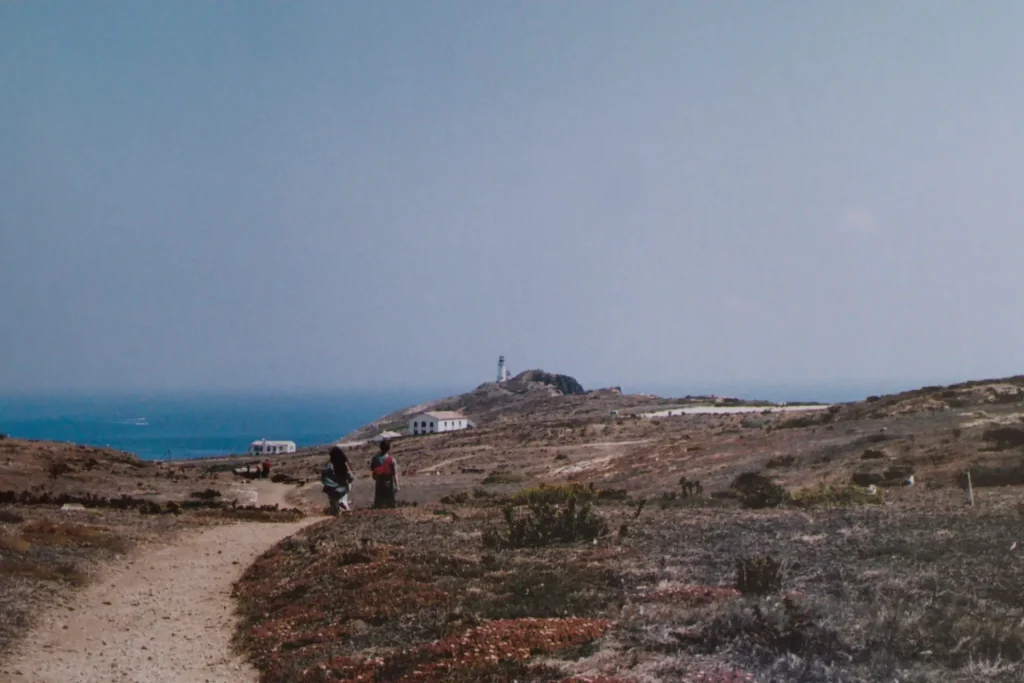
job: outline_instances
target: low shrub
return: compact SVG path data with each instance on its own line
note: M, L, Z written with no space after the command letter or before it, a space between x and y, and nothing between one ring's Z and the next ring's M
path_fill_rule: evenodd
M484 485L507 484L523 483L524 478L521 473L505 470L495 470L486 476L482 482Z
M794 465L796 461L795 456L789 455L785 456L778 456L770 458L765 465L766 468L771 469L790 467Z
M741 558L736 560L736 574L735 589L746 595L764 595L779 592L782 586L782 569L781 564L769 555Z
M862 460L884 460L887 456L885 452L881 450L877 449L866 449L859 458Z
M765 661L779 661L779 656L789 654L810 658L833 658L847 649L836 632L821 625L807 609L791 598L756 602L752 605L736 603L721 611L715 619L691 639L705 651L740 648L758 656ZM778 680L827 680L818 676L797 678L788 676ZM743 680L735 678L726 680Z
M972 487L989 487L1019 485L1024 484L1024 464L999 467L976 465L969 469ZM958 483L962 488L967 489L967 470L958 474Z
M777 507L789 501L790 496L784 488L767 477L754 472L746 472L736 477L730 487L739 494L741 505L746 508L757 509Z
M700 495L703 494L703 486L699 480L690 480L684 474L679 479L678 483L681 489L681 493L684 497Z
M464 505L470 501L470 493L463 491L458 493L447 495L440 498L440 502L445 505Z
M16 536L4 535L0 535L0 551L5 551L19 553L25 553L32 547L29 543L23 539Z
M554 544L591 540L607 535L609 526L602 516L593 511L589 503L578 503L576 498L569 498L563 505L544 502L531 504L525 513L518 511L516 507L508 506L503 509L505 529L491 529L485 532L483 541L486 548L521 548L542 547Z
M597 496L597 491L593 487L577 483L549 485L542 484L536 487L526 488L511 497L508 502L513 505L564 504L571 500L589 502Z
M201 500L212 500L220 498L222 495L220 491L209 488L202 491L196 491L189 493L190 497Z
M19 512L12 510L0 510L0 523L20 524L26 520Z
M96 547L122 553L130 549L130 543L124 538L105 528L69 522L54 523L48 520L36 520L26 524L21 528L20 533L23 539L36 546L61 547Z
M1024 446L1024 429L1013 427L999 427L987 430L982 435L984 440L993 442L995 450L1004 450Z
M0 560L0 575L16 576L44 581L63 582L78 586L84 585L87 581L86 575L71 564L63 564L55 565L32 562L24 562L12 560Z
M50 463L47 467L47 472L52 479L56 479L72 471L71 467L67 463L58 460Z
M808 508L822 506L839 506L869 504L881 504L885 501L882 492L870 493L867 489L856 486L823 486L802 489L792 494L790 503L797 507Z
M834 415L824 412L819 412L808 415L795 417L785 420L778 424L777 429L806 428L827 424L834 418Z

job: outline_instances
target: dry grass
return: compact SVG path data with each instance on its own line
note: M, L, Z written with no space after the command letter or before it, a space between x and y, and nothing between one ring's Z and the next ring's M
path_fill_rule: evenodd
M38 546L74 546L100 548L118 553L125 553L131 546L124 538L107 528L70 522L56 522L46 519L39 519L27 523L22 526L19 533L28 543Z
M45 582L62 582L81 587L87 583L87 575L70 564L47 564L39 562L35 562L12 560L0 560L0 577L12 578L13 577Z
M8 551L16 553L25 553L31 548L31 544L24 539L17 536L7 535L0 535L0 551Z
M608 536L586 544L510 550L483 549L480 534L500 519L500 508L450 505L451 514L436 516L427 511L363 512L309 530L258 560L238 586L246 620L237 640L263 670L263 682L401 680L416 669L428 680L564 680L582 674L620 681L794 681L821 683L1020 681L1024 672L1024 565L1011 548L1022 528L1014 504L989 498L984 508L972 510L944 492L905 491L889 504L757 511L728 508L645 508L627 536ZM435 663L462 661L446 647L491 625L503 634L526 631L535 618L605 625L611 640L589 634L580 645L559 646L542 658L505 654L487 664L472 659L439 675ZM635 516L636 505L625 503L601 508L614 527ZM771 564L770 576L747 595L735 589L738 565L748 573L740 586L749 591L751 575ZM481 648L516 648L517 637L503 636ZM424 656L424 652L449 652L440 661ZM769 556L782 560L779 564L749 560Z

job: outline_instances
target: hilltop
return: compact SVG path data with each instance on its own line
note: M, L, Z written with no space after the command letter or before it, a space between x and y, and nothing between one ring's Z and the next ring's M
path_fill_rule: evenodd
M369 438L385 431L407 432L407 423L412 416L429 411L460 411L481 428L496 424L581 419L603 419L614 411L625 412L655 411L673 407L713 403L719 405L772 405L766 402L745 401L706 396L690 396L683 398L665 398L647 394L624 394L618 386L587 391L574 377L535 369L522 372L506 382L490 382L482 384L470 392L425 402L388 414L349 434L342 440L357 441Z

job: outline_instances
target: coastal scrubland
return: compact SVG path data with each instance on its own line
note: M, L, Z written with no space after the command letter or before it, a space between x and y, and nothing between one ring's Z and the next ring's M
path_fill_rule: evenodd
M807 412L646 415L715 399L657 399L604 391L568 394L528 387L500 411L501 392L486 386L461 403L478 428L455 433L397 439L392 450L400 465L401 508L371 511L372 485L365 474L373 443L352 443L347 450L356 470L353 514L315 524L271 549L247 569L235 588L240 611L235 643L260 670L263 681L837 681L1016 681L1024 678L1024 488L1024 377L921 389ZM0 454L0 471L19 498L0 503L0 558L34 557L57 573L31 579L68 593L87 576L53 550L79 546L97 566L120 557L122 529L136 529L134 542L172 534L180 525L216 523L244 512L248 482L236 458L169 464L106 460L68 446L40 445L30 474L22 456ZM274 479L290 487L289 504L316 513L326 505L316 480L327 446L278 460ZM100 506L102 517L69 519L57 510L58 496L84 490L111 501L132 500L126 510ZM361 438L392 423L383 421L356 434ZM71 540L47 543L46 534Z

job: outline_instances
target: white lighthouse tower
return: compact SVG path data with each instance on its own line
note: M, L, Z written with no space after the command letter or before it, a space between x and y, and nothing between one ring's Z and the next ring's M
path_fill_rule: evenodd
M510 373L505 363L505 359L504 355L499 355L498 366L497 379L498 383L508 381L510 378Z

